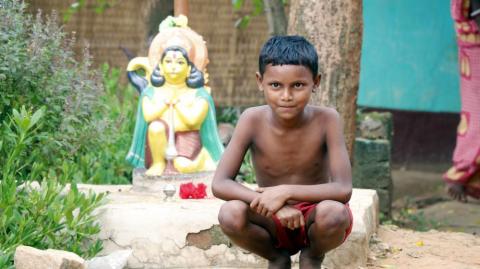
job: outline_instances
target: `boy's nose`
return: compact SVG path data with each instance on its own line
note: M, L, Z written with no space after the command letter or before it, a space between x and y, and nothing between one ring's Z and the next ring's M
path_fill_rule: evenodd
M287 89L285 89L282 94L281 97L282 101L291 101L293 98L290 91Z

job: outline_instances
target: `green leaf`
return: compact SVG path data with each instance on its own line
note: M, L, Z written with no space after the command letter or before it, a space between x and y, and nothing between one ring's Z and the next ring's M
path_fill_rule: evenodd
M239 19L235 22L235 27L242 29L244 29L249 25L251 17L248 15L245 16Z
M254 8L252 16L257 16L263 13L264 9L264 7L263 0L253 0L253 4Z
M44 114L44 109L42 106L42 108L38 110L32 115L30 123L29 128L33 127L43 116Z
M244 3L244 0L232 0L232 4L235 11L239 11L242 7Z

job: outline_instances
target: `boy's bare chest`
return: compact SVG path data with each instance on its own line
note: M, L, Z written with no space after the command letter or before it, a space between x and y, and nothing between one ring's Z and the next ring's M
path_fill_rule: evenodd
M255 139L252 149L253 159L258 177L268 180L274 178L276 182L281 181L281 183L312 183L310 182L300 182L306 178L313 180L314 175L323 176L325 168L326 153L325 136L323 130L314 128L301 131L278 135L270 131L265 131Z

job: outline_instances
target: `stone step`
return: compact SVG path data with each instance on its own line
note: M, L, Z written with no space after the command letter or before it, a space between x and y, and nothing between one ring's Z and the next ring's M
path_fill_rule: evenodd
M120 249L132 249L133 253L128 262L127 268L143 269L164 268L265 268L267 264L265 260L253 254L231 245L227 237L223 235L218 225L217 214L223 201L213 198L197 200L173 200L165 201L165 198L154 194L134 191L131 186L107 186L79 185L80 190L93 190L97 192L109 192L108 203L97 210L101 230L99 236L104 242L104 249L100 255L105 255ZM378 198L374 190L360 189L354 189L350 204L354 219L353 231L344 244L327 254L323 265L328 269L337 268L357 268L366 264L368 252L368 245L370 237L376 230L378 221ZM298 263L298 254L293 258Z

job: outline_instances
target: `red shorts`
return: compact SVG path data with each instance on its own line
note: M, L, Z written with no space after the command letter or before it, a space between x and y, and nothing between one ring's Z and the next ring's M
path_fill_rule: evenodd
M286 227L283 227L279 219L275 215L271 218L273 218L276 228L276 233L277 241L274 247L285 249L292 255L296 253L300 250L304 248L309 246L309 242L307 232L305 226L292 230ZM294 207L300 210L304 217L306 223L309 215L318 203L300 202L302 203L295 204ZM346 229L345 234L343 241L344 242L352 231L353 223L353 216L350 208L347 202L345 205L349 214L350 218L350 226Z

